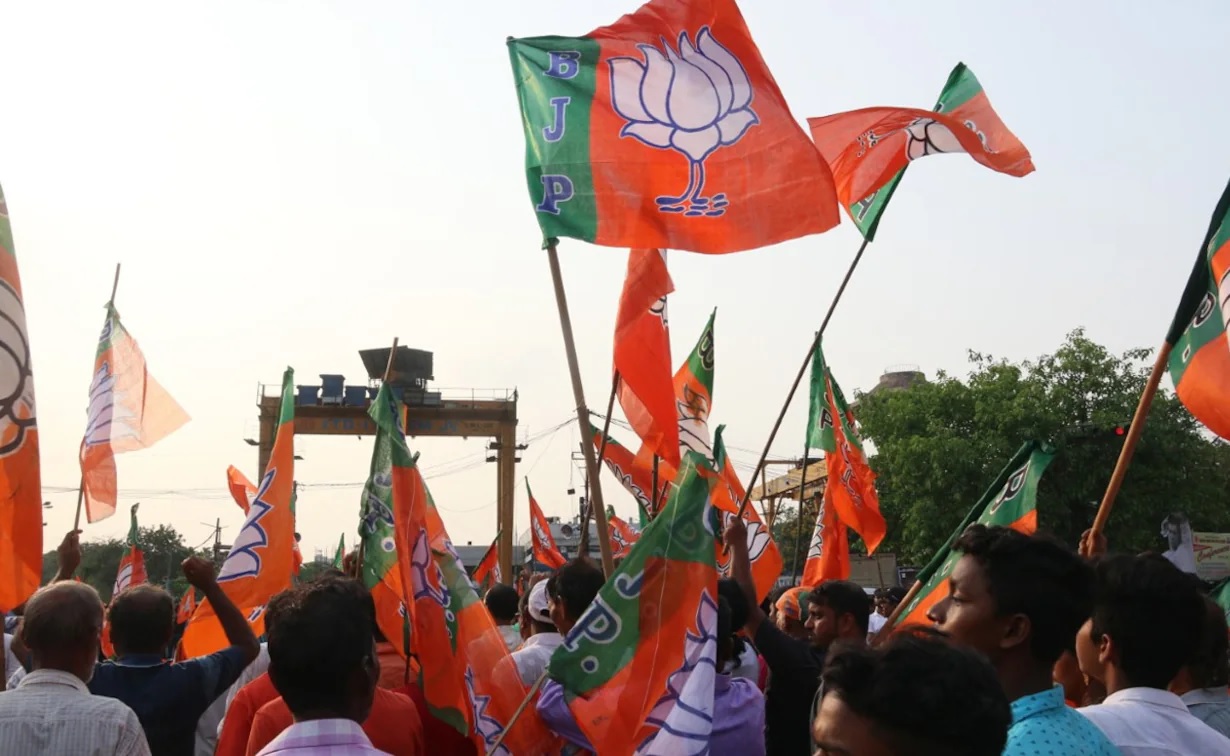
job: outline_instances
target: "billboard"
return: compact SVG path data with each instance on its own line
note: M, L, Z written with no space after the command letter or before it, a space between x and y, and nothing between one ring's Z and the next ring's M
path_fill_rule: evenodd
M1219 533L1193 532L1193 548L1196 562L1197 574L1202 580L1211 581L1220 581L1230 577L1230 533Z

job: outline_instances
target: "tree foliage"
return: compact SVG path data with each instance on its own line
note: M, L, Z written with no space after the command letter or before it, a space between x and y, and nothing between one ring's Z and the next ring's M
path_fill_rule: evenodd
M139 528L139 539L144 553L148 582L166 587L176 598L187 590L188 584L179 567L184 559L195 554L208 558L212 557L212 551L196 551L184 544L182 535L171 526L159 525L154 528ZM105 601L109 602L120 560L129 548L126 540L113 538L99 541L82 541L82 562L75 575L96 589ZM43 583L47 583L55 576L57 569L57 556L54 550L43 554Z
M1038 503L1039 527L1074 545L1092 522L1124 440L1113 429L1129 424L1149 372L1151 349L1133 349L1117 357L1076 329L1053 354L1017 364L971 351L972 371L965 381L941 373L936 381L919 383L907 389L860 393L856 412L864 436L874 443L876 453L871 462L877 474L881 506L890 527L881 550L895 551L904 563L924 564L951 533L1020 445L1028 439L1051 441L1059 451L1041 481ZM1170 391L1159 390L1106 531L1112 549L1129 552L1164 548L1159 537L1160 522L1169 512L1180 511L1189 515L1194 530L1230 531L1230 447L1210 437Z

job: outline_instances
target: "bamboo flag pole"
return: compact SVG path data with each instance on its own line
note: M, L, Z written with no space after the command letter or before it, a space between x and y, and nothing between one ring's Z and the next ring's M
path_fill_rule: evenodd
M891 630L905 609L914 599L922 588L923 584L916 580L911 587L904 598L898 604L886 620L881 631L872 642L873 646L878 645L891 634Z
M604 458L615 400L617 395L621 380L619 370L614 370L612 385L605 416L597 459L597 464L600 471ZM593 510L592 503L587 494L587 499L581 526L581 539L579 549L581 555L587 554L589 538L588 523ZM588 444L593 442L586 438L584 443Z
M382 384L387 384L391 376L397 350L399 343L399 337L395 337L393 341L390 352L382 378ZM363 565L365 553L365 538L361 538L357 549L356 564L355 568L356 572L355 577L361 581L363 578Z
M583 438L588 434L589 414L585 401L575 344L558 255L556 239L548 239L546 250L550 267L576 407L578 424ZM592 508L605 513L605 508L597 459L592 443L584 443L583 451L592 481L590 495ZM595 517L604 573L609 577L614 571L612 553L606 517Z
M1091 537L1081 543L1082 555L1088 557L1093 555L1089 552L1095 540L1105 527L1140 438L1162 376L1165 372L1172 346L1167 339L1158 351L1158 355L1141 396L1115 467L1091 528Z
M78 531L80 527L80 522L84 500L84 471L80 481L73 530ZM113 282L113 287L107 305L108 311L112 308L116 297L121 269L121 264L117 262ZM111 316L108 312L108 318Z

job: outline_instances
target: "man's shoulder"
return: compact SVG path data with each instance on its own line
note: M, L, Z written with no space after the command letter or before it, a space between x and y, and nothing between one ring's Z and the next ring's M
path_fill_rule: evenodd
M1014 722L1009 729L1007 745L1004 752L1005 756L1041 753L1045 752L1059 756L1106 756L1118 753L1107 737L1092 720L1065 706Z

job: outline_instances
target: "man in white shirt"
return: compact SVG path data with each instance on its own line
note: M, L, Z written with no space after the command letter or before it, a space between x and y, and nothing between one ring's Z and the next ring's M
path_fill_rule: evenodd
M484 603L496 624L508 650L512 651L519 647L522 641L520 631L516 626L518 611L519 596L512 586L497 583L491 587L483 597Z
M40 754L48 756L149 756L149 748L137 714L117 699L91 695L86 686L96 669L103 618L102 603L96 591L86 584L59 581L40 590L28 602L21 631L23 641L33 657L33 670L21 680L17 688L0 695L0 754Z
M1193 580L1161 556L1115 556L1096 564L1093 614L1077 634L1077 656L1083 673L1104 683L1108 695L1102 704L1080 709L1125 756L1182 756L1190 754L1230 754L1230 740L1193 716L1179 697L1166 688L1182 667L1191 649L1199 643L1204 619L1204 601Z
M531 687L547 668L552 654L563 643L563 637L558 631L551 617L548 599L548 583L554 580L554 576L548 580L536 582L531 590L527 603L527 613L521 620L530 624L533 633L511 657L524 684Z

